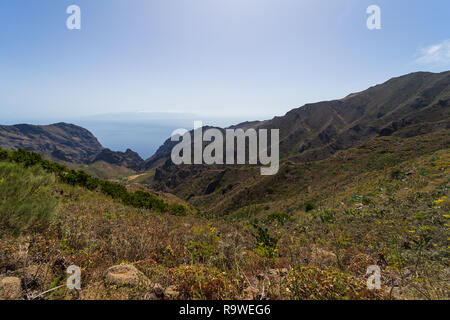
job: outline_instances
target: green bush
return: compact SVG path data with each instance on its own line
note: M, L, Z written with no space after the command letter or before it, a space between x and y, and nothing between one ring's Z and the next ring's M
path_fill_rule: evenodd
M45 229L57 212L58 201L53 197L51 188L54 183L54 176L47 173L41 168L37 166L26 168L20 165L13 163L0 163L0 229L1 233L10 233L15 235L19 235L24 232L41 231Z
M26 167L29 167L37 165L42 163L43 161L42 157L39 154L27 151L23 149L18 149L20 150L15 151L12 156L12 161L18 163L22 164Z
M100 180L92 177L88 175L84 172L82 171L78 171L72 170L68 172L62 172L59 174L61 179L63 182L74 186L77 185L84 187L90 190L94 190L99 186L100 182Z
M334 221L336 212L334 210L330 209L326 209L322 211L317 213L318 216L322 223L332 224Z
M269 258L273 258L277 256L277 244L279 239L271 236L269 232L268 228L263 228L255 224L252 226L256 229L257 233L254 233L253 236L256 241L256 251L261 255Z
M181 204L172 204L170 207L170 212L177 216L187 216L187 210L186 206L185 206Z
M0 149L0 161L3 160L9 159L8 158L8 152L4 150Z
M399 179L402 175L402 171L400 169L396 168L395 168L391 170L391 179L395 180Z
M170 211L176 215L187 215L187 209L181 205L174 205L170 206L164 201L149 193L142 191L131 193L122 185L107 181L103 181L90 176L82 171L68 170L65 166L43 159L39 154L20 149L12 153L11 160L15 163L21 164L26 168L38 165L48 172L57 174L62 182L68 184L75 186L80 186L91 190L95 190L100 186L103 193L115 199L122 201L122 203L139 208L150 209L157 212L166 212ZM2 156L5 153L0 153L0 161ZM8 159L8 153L6 153L6 159Z
M314 204L311 202L307 202L305 205L305 211L308 212L313 210L314 208Z
M107 181L102 181L101 184L101 191L105 194L110 196L115 199L125 199L128 193L125 187L121 185L117 184Z
M142 191L135 191L137 192L129 193L125 194L122 200L125 204L133 206L138 208L151 209L157 212L163 212L168 211L168 205L162 200L146 192Z
M337 270L330 269L322 270L316 267L297 267L288 274L289 292L290 298L296 300L336 300L349 299L353 300L360 299L383 299L383 292L379 290L369 290L364 281L359 281Z
M43 169L47 171L47 172L60 174L65 171L67 171L67 168L64 166L60 164L46 160L42 160L41 165L43 168Z
M274 214L270 214L266 219L267 222L272 223L278 223L283 226L287 222L290 220L290 216L288 214L284 213L272 213Z

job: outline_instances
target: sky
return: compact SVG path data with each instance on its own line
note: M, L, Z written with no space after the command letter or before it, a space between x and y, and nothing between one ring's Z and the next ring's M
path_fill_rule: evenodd
M0 122L51 118L62 120L108 113L162 112L198 115L198 119L214 117L242 118L263 120L284 114L290 110L308 103L339 98L385 81L392 77L418 71L442 72L450 69L450 1L442 0L197 0L1 0L0 5ZM69 30L66 26L66 8L77 4L81 10L81 30ZM381 9L381 30L369 30L366 25L368 5L378 5Z

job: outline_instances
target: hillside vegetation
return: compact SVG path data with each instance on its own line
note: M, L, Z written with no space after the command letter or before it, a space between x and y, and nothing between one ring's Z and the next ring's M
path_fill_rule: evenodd
M150 190L134 185L118 184L96 179L80 171L72 171L25 151L0 152L0 204L8 207L8 211L2 211L2 227L0 237L0 274L21 277L25 297L31 299L146 299L158 297L167 299L387 299L392 298L449 299L449 178L450 158L448 129L430 134L413 137L380 137L355 148L342 151L325 160L301 163L285 160L279 174L273 177L259 177L255 167L229 168L206 194L203 174L192 178L191 183L175 189L175 194L189 199L190 206L160 198ZM148 281L130 286L110 284L104 279L107 268L120 264L133 264ZM70 291L65 288L65 268L73 264L82 268L82 290ZM378 264L382 271L382 290L368 290L365 283L367 266ZM11 191L22 187L21 201L6 201ZM166 294L158 296L155 288L162 288ZM26 181L14 178L22 175ZM44 206L41 212L36 204Z

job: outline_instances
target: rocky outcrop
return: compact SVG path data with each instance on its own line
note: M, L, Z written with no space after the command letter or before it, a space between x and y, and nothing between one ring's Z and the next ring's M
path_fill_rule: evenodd
M132 265L121 264L123 265L117 265L109 268L105 275L105 282L110 285L125 286L133 286L148 285L152 282L141 272L135 267Z
M23 293L22 288L21 281L19 278L15 277L5 277L0 280L0 300L19 300L23 298Z
M174 300L178 298L180 294L177 290L177 286L170 286L165 289L158 283L154 284L154 285L152 289L145 297L146 300Z

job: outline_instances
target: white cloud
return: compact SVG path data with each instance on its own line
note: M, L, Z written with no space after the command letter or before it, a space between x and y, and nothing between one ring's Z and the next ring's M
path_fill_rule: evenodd
M418 58L414 61L419 64L436 65L450 65L450 40L445 40L438 44L432 45L428 47L420 49L418 53Z

